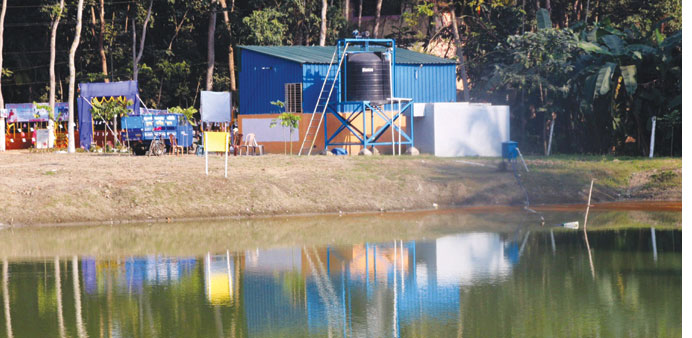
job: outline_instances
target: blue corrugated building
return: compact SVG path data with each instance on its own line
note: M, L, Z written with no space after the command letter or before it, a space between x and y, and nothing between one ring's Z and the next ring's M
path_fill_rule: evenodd
M281 113L280 109L269 102L278 100L287 102L285 84L302 84L302 113L312 113L320 93L335 47L305 46L241 46L241 61L239 85L239 114L272 114ZM416 103L437 102L456 102L456 61L403 49L397 47L396 55L394 96L412 98Z

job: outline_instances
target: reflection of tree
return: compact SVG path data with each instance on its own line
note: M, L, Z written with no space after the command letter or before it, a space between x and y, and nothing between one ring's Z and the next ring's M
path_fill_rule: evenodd
M87 335L82 316L81 290L80 286L79 279L78 258L74 255L72 260L73 272L73 280L74 296L76 319L76 323L78 335L80 338L87 337Z
M592 245L612 249L599 251L599 255L594 257L597 279L593 279L589 270L588 256L581 233L555 231L557 251L553 256L549 233L533 233L521 261L507 279L496 285L475 285L460 289L460 308L464 325L463 336L514 336L518 331L528 336L633 336L640 337L680 335L680 305L681 281L679 273L681 266L679 255L669 255L667 262L670 275L661 269L654 273L647 240L639 241L637 249L615 250L619 236L629 236L636 242L640 239L631 232L588 232ZM636 231L647 235L646 230Z
M65 338L65 327L63 314L62 299L61 275L60 270L60 262L58 257L55 257L54 264L54 271L56 295L56 307L58 322L59 334L61 338Z
M293 270L281 274L281 281L282 289L285 294L290 301L292 306L296 307L304 304L304 300L306 296L306 287L305 280L300 272Z
M3 298L4 304L5 320L7 333L7 337L11 338L13 335L11 315L10 300L10 295L8 289L9 279L8 270L8 264L7 259L3 259Z

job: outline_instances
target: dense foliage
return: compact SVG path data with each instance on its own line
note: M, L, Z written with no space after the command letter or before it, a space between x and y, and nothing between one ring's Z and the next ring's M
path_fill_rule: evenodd
M416 0L329 0L328 4L326 45L333 44L336 39L349 36L352 29L372 30L377 7L381 7L384 30L380 35L396 38L399 45L424 52L432 52L433 41L453 41L455 29L459 32L470 83L471 100L511 105L512 114L512 138L518 140L526 152L543 153L546 149L548 126L555 119L554 151L571 152L644 154L647 150L652 115L658 117L657 152L663 154L681 154L681 1L609 0L457 0L448 2ZM140 96L149 108L199 107L198 92L205 88L208 58L207 34L211 31L215 42L212 85L214 90L233 89L238 74L229 67L239 68L239 53L229 53L228 47L249 44L269 45L276 44L314 45L319 43L322 0L153 0L139 70ZM83 37L77 52L77 82L130 80L133 76L133 53L138 50L150 0L85 0ZM56 0L9 1L5 23L2 78L4 102L47 102L51 20L56 17ZM66 0L57 33L57 100L67 100L67 51L74 35L77 9L76 0ZM457 28L446 21L443 15L451 11L456 14ZM136 27L136 47L133 41L132 27ZM351 19L346 20L346 7ZM216 13L217 21L209 20Z

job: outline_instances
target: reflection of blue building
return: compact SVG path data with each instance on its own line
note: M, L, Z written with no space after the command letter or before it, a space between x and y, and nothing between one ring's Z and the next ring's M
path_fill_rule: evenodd
M131 291L141 291L145 282L150 285L165 284L177 281L182 277L191 274L196 264L196 258L175 258L153 257L128 258L124 263L124 275L118 275L121 277L118 282L119 285ZM98 292L98 282L100 274L99 262L92 258L82 258L81 263L82 272L84 280L84 287L87 294L94 294ZM103 264L108 264L108 262L103 262Z
M443 237L433 241L400 243L397 250L393 250L393 244L379 245L368 245L367 252L368 257L383 252L397 262L386 266L368 267L365 278L349 268L352 262L345 262L344 271L333 271L330 278L336 292L336 304L344 309L342 318L348 322L345 326L347 332L355 332L369 336L390 334L399 330L401 323L414 322L420 318L422 313L426 317L441 321L454 320L458 315L460 299L460 287L482 283L490 283L503 278L511 272L511 267L518 262L506 258L505 246L499 235L492 233L471 233ZM308 281L307 301L310 329L326 328L327 322L324 318L327 312L327 307L324 297L319 296L314 277ZM354 304L361 304L372 311L379 308L385 311L376 315L377 319L368 315L362 318L352 318ZM375 273L371 275L369 271L386 269L386 279ZM380 260L366 258L367 263L376 263Z
M243 285L244 308L246 312L249 336L256 336L268 329L283 332L288 329L304 328L306 324L303 295L304 289L304 279L301 274L301 250L297 248L276 249L253 251L246 252Z

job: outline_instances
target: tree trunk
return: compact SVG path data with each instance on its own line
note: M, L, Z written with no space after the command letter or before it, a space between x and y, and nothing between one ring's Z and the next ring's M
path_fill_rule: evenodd
M101 64L102 72L104 76L104 82L109 82L108 75L108 67L107 60L104 48L105 19L104 0L100 0L99 18L100 22L99 40L98 44L101 60Z
M61 18L64 7L64 0L60 0L59 5L59 10L56 16L53 20L51 28L50 49L49 74L49 108L53 115L56 121L58 117L58 113L55 109L55 92L56 88L55 79L55 68L56 46L56 39L58 26ZM53 119L49 119L49 129L53 134L54 124Z
M459 30L456 18L455 7L452 5L450 5L452 24L452 28L456 45L456 52L458 59L459 67L459 71L462 79L463 85L463 89L464 101L470 101L470 94L468 78L465 67L465 62L462 43L460 39Z
M132 52L133 74L133 80L137 82L138 76L138 72L137 51L136 44L137 46L136 25L136 14L134 14L132 20Z
M328 5L327 0L322 0L321 19L320 33L319 40L319 45L321 46L325 46L326 42L327 26L327 13Z
M216 1L212 0L212 8L210 14L208 29L207 63L206 86L206 90L211 91L213 87L213 78L215 58L215 41L214 41L216 22Z
M75 55L80 41L82 25L83 4L84 0L79 0L77 7L77 23L75 31L75 37L69 51L69 83L68 106L69 110L68 123L68 153L75 153L75 136L74 138L75 120L75 80L76 75L75 64Z
M91 28L92 36L95 37L96 37L96 33L95 28L97 24L96 19L95 12L93 4L90 8L92 24L90 28Z
M380 23L382 0L377 0L376 6L375 25L373 31L373 37L375 38L379 38Z
M140 40L139 50L137 53L136 44L136 6L135 11L132 21L133 39L133 80L136 81L138 80L138 74L139 70L138 65L142 57L144 48L149 19L150 19L153 5L153 0L150 1L146 17L144 23L143 22L142 36Z
M4 33L4 21L7 5L7 0L2 0L2 8L0 12L0 80L2 76L3 65L2 67L3 59L3 55ZM0 122L2 130L0 134L0 138L2 138L0 141L0 151L5 151L5 122L5 118L0 118ZM4 99L2 93L1 86L0 88L0 109L4 109Z
M359 3L358 20L358 30L361 30L362 15L363 1L364 0L360 0Z
M3 56L4 34L4 24L7 5L7 0L2 0L2 8L0 12L0 80L2 76L1 72L4 70L3 65ZM4 96L3 98L1 87L0 88L0 108L4 108ZM0 83L1 85L1 80Z
M233 40L232 28L230 22L229 16L228 14L226 0L220 0L221 5L223 9L224 19L229 35L228 57L229 71L229 79L230 83L229 88L231 92L235 92L236 90L235 68L234 61L234 51L232 42ZM230 8L231 12L233 11L233 8Z
M349 22L350 14L350 1L352 0L344 0L343 7L344 12L343 14L346 21Z

